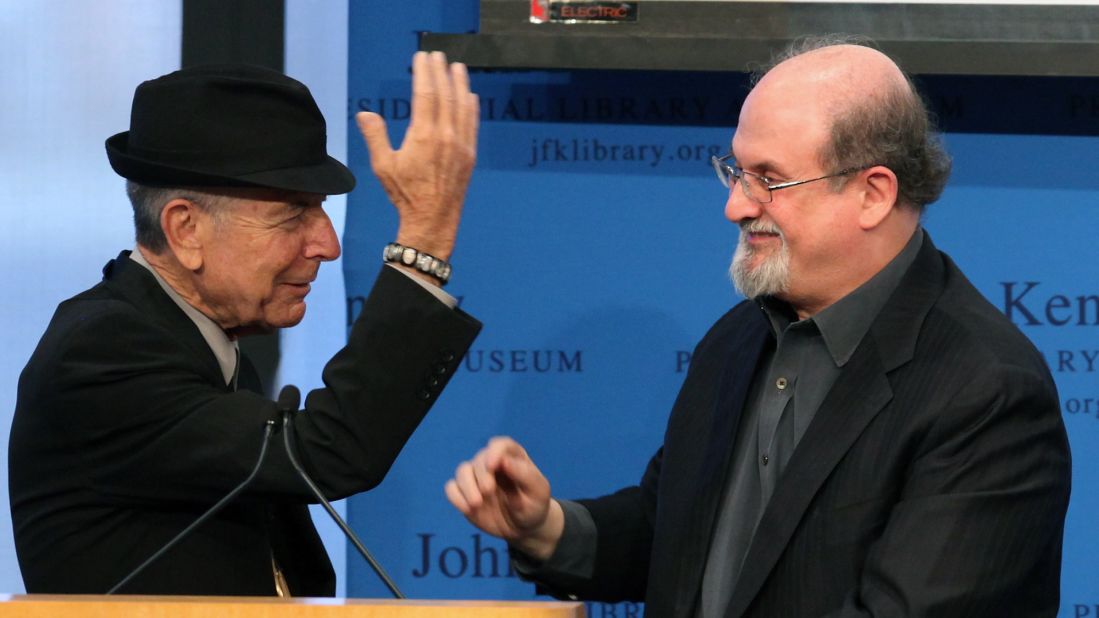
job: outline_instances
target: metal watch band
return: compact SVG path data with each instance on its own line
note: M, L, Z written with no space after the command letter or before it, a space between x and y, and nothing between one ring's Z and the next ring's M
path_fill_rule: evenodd
M445 285L451 276L452 268L449 262L435 257L411 247L407 247L394 242L386 245L383 251L383 261L406 265L431 276L439 281L440 285Z

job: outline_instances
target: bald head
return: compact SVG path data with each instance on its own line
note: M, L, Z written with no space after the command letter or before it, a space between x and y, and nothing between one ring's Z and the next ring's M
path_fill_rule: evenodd
M792 57L776 65L761 78L756 86L756 92L774 90L790 97L786 100L792 104L803 104L813 107L822 107L834 116L873 99L881 100L886 93L915 98L905 76L893 61L879 51L863 46L844 44L814 49Z
M889 57L879 51L862 45L830 43L826 41L803 41L786 52L777 64L761 75L745 103L744 111L750 113L756 108L782 109L784 117L807 119L802 129L819 138L816 142L820 164L830 172L871 165L882 165L891 169L898 177L898 205L920 211L938 198L949 175L950 162L938 139L924 106L909 79ZM746 119L742 112L741 126Z
M774 65L757 80L757 85L766 80L795 76L808 82L813 80L830 82L833 90L844 89L854 92L863 86L862 91L868 92L886 85L907 87L907 79L899 68L889 57L877 50L866 46L850 44L838 44L818 47L790 55Z

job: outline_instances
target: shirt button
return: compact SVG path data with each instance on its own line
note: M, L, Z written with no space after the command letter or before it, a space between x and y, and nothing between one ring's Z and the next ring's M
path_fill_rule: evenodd
M775 386L780 390L784 390L787 387L788 383L787 379L785 377L781 377L776 380Z
M767 454L763 454L761 458L762 465L766 466L769 462L769 457Z

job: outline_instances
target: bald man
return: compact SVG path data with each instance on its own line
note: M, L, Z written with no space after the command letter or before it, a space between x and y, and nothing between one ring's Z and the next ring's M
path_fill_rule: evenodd
M698 346L660 447L637 485L595 500L560 501L522 447L509 438L497 438L458 470L445 489L450 500L476 527L507 540L520 571L556 595L606 601L645 600L647 616L703 617L918 616L1055 616L1058 608L1062 535L1070 482L1069 452L1055 387L1041 354L974 287L920 227L921 213L943 190L951 165L909 80L890 59L869 47L817 40L792 50L760 78L743 106L730 154L713 160L720 179L729 190L725 214L740 230L730 274L746 299L717 321Z

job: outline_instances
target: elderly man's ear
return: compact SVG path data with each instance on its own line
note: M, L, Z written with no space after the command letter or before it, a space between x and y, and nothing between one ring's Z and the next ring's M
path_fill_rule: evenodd
M213 224L212 217L193 202L178 197L167 203L161 213L161 225L167 240L168 248L183 267L192 272L199 270L203 264L203 240L209 237L205 228Z
M862 206L859 216L860 227L864 230L870 230L879 226L897 205L898 183L896 176L892 170L883 166L874 166L864 171L859 175L862 179Z

